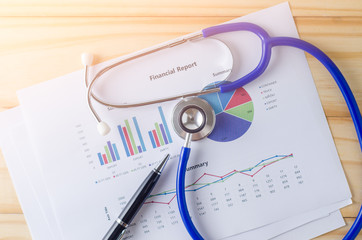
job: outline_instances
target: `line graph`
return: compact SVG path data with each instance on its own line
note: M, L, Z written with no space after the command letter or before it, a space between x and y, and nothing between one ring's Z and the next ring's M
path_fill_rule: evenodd
M208 173L204 173L193 183L186 186L185 189L186 192L193 192L197 191L214 184L218 183L222 183L234 176L238 174L241 174L252 178L253 177L266 167L283 160L294 157L292 153L288 155L275 155L271 157L262 160L255 165L251 167L241 170L233 170L223 175L217 175ZM176 193L175 189L171 189L159 193L150 195L144 204L153 204L151 203L168 205L176 198ZM158 196L163 196L166 195L172 195L172 198L168 201L163 202L159 201L149 200ZM199 182L206 176L218 178L214 181L203 183Z

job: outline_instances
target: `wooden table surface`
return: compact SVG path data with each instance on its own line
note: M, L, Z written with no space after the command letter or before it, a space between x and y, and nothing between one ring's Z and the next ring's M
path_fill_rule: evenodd
M0 0L0 112L18 105L16 90L57 77L81 68L80 54L86 51L96 53L95 62L97 63L147 47L210 26L224 22L232 19L283 2L279 0L226 0L222 1L212 0L182 0L178 1L155 0L151 1L141 0L107 0L97 1L75 0L50 1L42 0ZM289 2L301 38L318 46L332 58L344 74L358 102L360 108L362 108L362 0L294 0ZM341 94L326 70L313 57L307 56L329 125L353 195L353 204L342 210L347 226L322 236L317 239L341 239L354 220L361 205L362 195L362 156L350 116ZM3 157L0 152L0 239L32 239L29 232Z

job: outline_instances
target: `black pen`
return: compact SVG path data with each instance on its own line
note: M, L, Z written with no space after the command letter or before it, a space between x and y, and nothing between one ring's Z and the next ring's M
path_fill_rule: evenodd
M129 225L142 206L146 199L149 195L153 189L160 177L161 173L169 158L171 154L167 154L158 166L152 170L134 194L125 207L114 223L103 238L103 240L117 240L121 239L124 234L126 229Z

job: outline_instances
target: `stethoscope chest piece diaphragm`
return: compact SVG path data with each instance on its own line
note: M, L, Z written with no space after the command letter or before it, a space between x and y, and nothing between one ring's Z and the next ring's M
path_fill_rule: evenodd
M188 98L184 98L174 107L173 114L172 124L175 131L181 138L185 139L187 133L192 134L191 140L194 141L199 140L208 136L212 131L215 125L215 119L216 121L215 113L212 107L203 99L196 97L192 97Z

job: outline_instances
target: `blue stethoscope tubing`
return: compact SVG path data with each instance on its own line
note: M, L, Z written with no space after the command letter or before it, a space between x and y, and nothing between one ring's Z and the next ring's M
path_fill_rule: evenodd
M259 77L266 69L270 61L271 55L271 49L276 46L287 46L297 48L307 52L319 60L331 74L338 86L345 100L352 118L357 134L361 149L362 151L362 117L356 101L349 86L341 72L331 59L323 52L313 45L305 41L296 38L286 37L270 37L266 31L257 25L250 23L243 22L241 23L232 23L215 26L202 30L203 37L209 37L217 34L235 31L247 31L252 32L260 38L262 43L262 56L256 68L248 74L237 80L231 83L219 85L220 92L226 92L234 90L243 86ZM182 147L179 159L176 181L176 192L179 211L183 222L192 239L197 240L203 239L192 222L186 203L185 188L186 167L190 154L191 149L188 147ZM361 208L353 224L343 239L348 240L355 239L362 227L362 208Z

